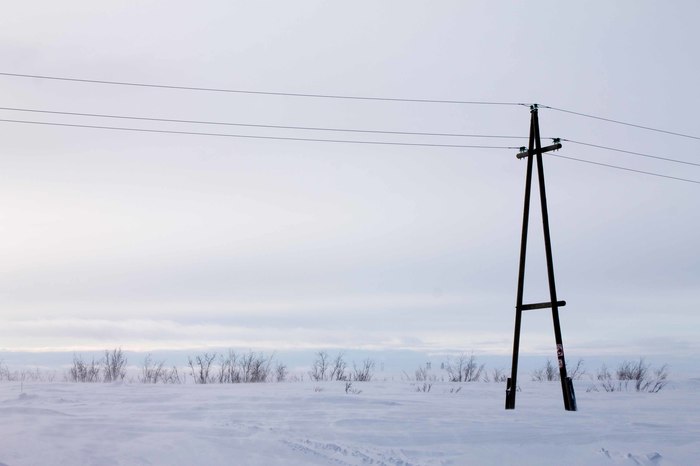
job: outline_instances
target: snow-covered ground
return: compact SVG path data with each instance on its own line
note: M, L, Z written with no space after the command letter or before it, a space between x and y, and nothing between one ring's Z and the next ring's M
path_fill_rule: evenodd
M576 383L579 412L564 412L559 383L523 382L515 411L504 411L504 384L435 382L429 392L416 391L422 383L379 381L352 384L362 393L347 393L343 382L212 385L79 384L65 383L23 384L7 382L0 384L0 464L12 466L31 465L448 465L493 464L505 465L700 465L700 379L673 383L657 394L630 392L585 392L591 382Z

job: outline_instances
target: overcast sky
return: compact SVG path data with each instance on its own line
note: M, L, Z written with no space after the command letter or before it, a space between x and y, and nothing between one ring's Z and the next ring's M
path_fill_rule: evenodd
M511 351L525 168L514 150L347 144L142 133L0 122L0 350L77 350L118 346L134 350L219 346L260 349L334 348L456 350L505 355ZM696 1L480 2L467 1L239 2L167 2L15 2L5 7L0 24L0 72L269 92L540 104L698 136L700 7ZM546 155L545 164L558 295L569 303L561 312L564 341L569 358L593 354L700 356L700 253L698 247L700 185L580 163ZM1 119L281 137L497 146L526 146L530 119L528 107L309 98L130 87L1 76L1 107L269 125L516 136L523 139L498 139L386 135L114 120L1 110ZM541 134L698 163L700 140L638 129L542 108ZM700 181L700 168L563 142L562 155ZM548 300L539 214L534 209L525 302ZM524 351L554 355L551 315L544 311L525 315L522 344Z

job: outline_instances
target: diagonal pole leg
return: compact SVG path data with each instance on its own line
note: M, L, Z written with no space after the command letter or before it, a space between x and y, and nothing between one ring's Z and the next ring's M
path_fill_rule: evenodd
M530 155L527 162L523 222L522 226L518 284L516 302L516 311L513 350L511 372L511 376L507 381L505 409L514 409L517 387L517 377L521 323L524 283L529 216L530 201L532 178L533 159ZM535 133L536 110L532 110L531 119L529 145L529 150L531 153L534 147Z
M539 127L539 123L536 108L533 117L535 136L537 168L542 217L549 287L553 322L557 352L557 357L565 409L569 411L577 411L577 406L572 382L567 374L559 316L558 305L554 273L550 231L547 204Z

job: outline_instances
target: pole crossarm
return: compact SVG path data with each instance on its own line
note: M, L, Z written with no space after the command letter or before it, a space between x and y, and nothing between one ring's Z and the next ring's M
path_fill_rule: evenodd
M527 150L524 146L520 148L520 152L515 156L520 159L533 155L540 154L561 149L563 145L558 142L552 145L544 147L538 150Z

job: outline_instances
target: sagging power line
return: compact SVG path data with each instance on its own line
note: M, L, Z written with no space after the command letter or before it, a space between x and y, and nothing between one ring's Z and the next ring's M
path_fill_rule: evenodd
M0 122L44 126L62 127L133 132L145 133L166 134L233 138L267 140L351 144L420 147L478 149L503 149L510 150L519 149L518 147L510 146L471 145L459 144L417 143L385 141L341 140L330 139L286 137L216 133L138 128L63 123L26 120L0 119ZM608 168L663 178L687 183L700 184L700 181L666 175L650 171L646 171L603 163L557 154L550 154L552 156L571 161L590 164Z
M488 105L503 106L529 106L529 104L512 102L482 101L429 99L363 96L308 93L300 93L233 89L175 85L134 82L102 80L66 77L0 72L4 76L72 82L111 85L179 90L211 92L277 96L356 100L375 101L402 102L448 104Z
M531 103L501 101L494 101L443 99L406 98L313 93L303 93L236 89L151 83L124 81L103 80L71 77L5 72L0 72L0 76L94 84L178 90L243 94L330 99L376 101L446 104L477 105L506 106L519 106L530 107ZM689 139L700 140L700 136L643 125L548 105L538 104L538 108L543 108L612 123Z
M179 119L137 116L52 110L11 107L0 107L1 110L29 113L68 116L155 122L242 127L250 128L283 129L310 131L379 134L383 135L449 137L496 139L525 139L526 136L455 133L435 132L401 131L347 128L265 124L186 119ZM562 141L626 154L676 163L700 167L700 164L662 156L648 154L563 138L558 138Z
M450 148L483 149L506 149L511 150L518 149L518 147L510 146L471 145L453 144L418 143L383 141L347 140L322 139L318 138L282 137L272 136L247 135L224 133L216 133L189 131L168 130L92 125L49 122L26 120L0 119L0 122L34 125L66 127L105 130L168 134L187 135L211 137L220 137L269 140L331 143L352 144L386 145L395 146L440 147Z
M644 171L636 169L608 164L584 159L561 155L562 154L551 154L551 156L567 160L600 166L614 169L663 178L684 182L696 184L700 184L700 181L672 176L648 171Z
M526 136L501 135L468 134L460 133L442 133L407 131L376 130L366 129L344 128L315 127L311 126L298 126L229 122L183 119L177 119L107 114L88 113L35 109L12 107L0 107L0 110L68 116L73 116L131 120L140 121L193 124L244 127L274 129L283 129L316 131L339 132L396 135L405 135L472 138L507 139L526 139Z
M648 126L628 122L580 112L544 105L538 106L541 108L549 109L561 112L598 120L617 124L660 133L691 139L700 140L700 136L696 136L673 131L666 130Z
M601 145L561 138L561 141L569 142L575 144L596 148L616 152L623 153L631 155L665 161L675 163L696 166L700 167L700 163L696 163L660 156L648 154L617 148L610 147Z
M400 136L461 137L504 139L517 139L521 136L429 132L317 127L309 126L281 125L194 120L76 112L71 112L13 107L0 107L1 110L85 117L148 121L170 123L199 124L274 129L281 129L393 135ZM433 147L477 149L516 149L510 146L475 145L465 144L449 144L424 142L375 141L253 135L158 129L138 128L9 119L0 119L0 122L36 125L152 133L267 140L398 146ZM0 72L0 75L16 77L102 84L147 87L161 87L171 89L193 90L307 97L328 98L440 103L527 106L527 104L511 102L499 102L392 98L336 95L291 93L163 85L158 84L95 80L79 78ZM554 155L561 159L678 181L700 185L700 181L653 172L561 155ZM562 138L561 140L581 145L669 162L693 166L700 166L700 164L666 157ZM700 138L693 136L625 122L544 105L537 105L538 108L545 108L664 133L696 139Z

